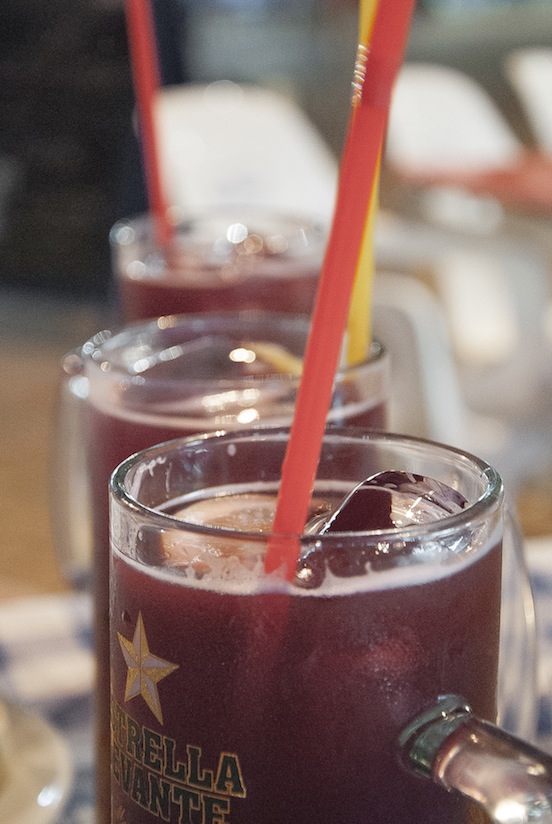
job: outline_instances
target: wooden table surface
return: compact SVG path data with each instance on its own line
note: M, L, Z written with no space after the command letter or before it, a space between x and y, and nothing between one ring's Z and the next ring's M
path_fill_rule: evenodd
M53 426L58 388L60 358L65 352L81 343L104 326L104 314L100 308L73 305L34 294L31 298L12 293L0 294L0 418L2 434L0 448L0 600L25 594L61 591L69 587L59 573L51 535L49 511L50 465Z

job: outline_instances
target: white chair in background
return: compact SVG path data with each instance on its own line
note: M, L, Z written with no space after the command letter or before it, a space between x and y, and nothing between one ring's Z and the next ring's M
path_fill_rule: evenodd
M468 438L467 414L452 355L448 330L441 305L428 288L411 276L378 271L374 279L374 302L373 323L374 335L384 343L391 359L390 426L392 430L459 445Z
M547 152L552 153L552 48L541 48L534 47L515 50L508 55L504 64L506 74L512 86L517 93L522 106L527 116L529 124L540 148Z
M550 275L550 262L544 249L519 229L517 233L500 224L500 208L497 222L488 217L488 227L482 212L478 225L470 230L468 221L452 226L427 214L423 217L396 215L383 212L379 218L376 249L380 268L406 273L412 279L431 285L433 297L439 302L445 321L465 403L480 413L521 420L530 415L549 377L552 350L547 324L547 306L551 306L552 286ZM432 200L432 211L436 211L444 191L439 187L433 187L422 194Z
M186 213L217 205L233 204L262 205L293 213L305 213L331 220L337 181L336 159L315 127L291 97L267 88L253 85L240 85L226 80L208 84L189 84L163 88L159 94L156 111L163 176L170 201Z
M385 343L391 358L390 426L392 430L440 441L471 451L486 459L500 471L512 493L552 457L549 433L549 417L544 417L533 426L531 421L509 420L498 404L493 412L483 413L474 407L467 396L456 361L450 327L442 303L428 286L409 275L384 272L377 272L374 283L374 335ZM509 390L514 394L519 390L513 379Z
M445 173L484 171L507 165L517 157L521 149L519 141L492 100L476 81L460 71L440 65L425 63L406 63L400 71L393 91L386 145L386 161L398 170L421 177Z
M545 359L550 355L545 330L546 307L550 302L550 274L546 251L519 222L514 222L497 199L472 193L462 186L470 177L513 166L524 157L526 151L490 96L470 76L449 67L422 63L406 63L401 71L392 98L385 161L406 184L418 183L414 201L418 212L398 216L397 221L404 240L400 250L402 269L415 276L420 272L431 281L445 318L464 405L479 414L528 427L545 385ZM380 238L388 267L397 267L396 240L384 241L383 232ZM523 463L523 448L513 460Z
M390 428L395 431L444 442L473 452L485 458L498 468L513 489L527 470L523 456L518 454L512 429L498 416L480 414L467 404L455 361L448 323L441 303L430 288L411 276L379 271L374 280L374 335L384 342L390 354L391 366Z

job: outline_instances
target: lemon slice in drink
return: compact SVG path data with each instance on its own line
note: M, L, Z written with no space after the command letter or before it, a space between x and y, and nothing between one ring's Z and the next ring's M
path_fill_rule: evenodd
M302 374L303 362L301 358L293 354L285 347L277 343L261 341L243 343L245 347L251 350L257 357L265 363L274 368L276 372L283 374L287 374L298 377Z
M167 531L162 535L163 564L192 573L196 578L211 574L217 577L227 578L231 575L239 575L239 568L250 571L256 568L264 557L265 541L245 540L238 535L234 538L226 532L218 537L216 530L232 530L251 533L267 534L272 526L276 503L275 497L259 494L248 493L229 496L219 496L195 502L172 513L174 517L192 525L207 526L213 529L207 534L191 531Z

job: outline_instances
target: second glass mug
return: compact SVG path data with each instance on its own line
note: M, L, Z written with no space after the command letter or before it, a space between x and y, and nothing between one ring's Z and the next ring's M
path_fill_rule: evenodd
M207 431L290 424L309 322L306 316L259 312L227 313L162 317L154 321L129 325L114 335L104 331L64 359L65 378L58 430L57 464L54 471L53 520L62 571L77 584L88 586L94 554L95 637L98 666L97 703L97 753L98 821L108 822L109 790L109 691L107 674L108 618L108 485L110 474L119 462L140 449L174 437ZM381 345L374 343L364 362L337 372L329 422L383 428L386 422L389 375L389 359ZM93 536L85 533L93 522Z
M502 480L483 460L442 445L401 436L349 429L326 432L314 494L317 512L330 510L361 480L383 470L420 474L451 487L468 501L464 508L428 523L401 521L405 513L390 507L397 525L292 537L302 560L291 583L263 571L263 559L273 540L289 542L289 536L270 536L274 502L287 440L287 430L243 431L174 441L153 447L123 462L111 481L111 626L113 821L147 824L156 820L236 822L370 822L374 824L461 824L488 820L473 803L415 777L400 766L400 731L444 693L462 694L480 718L496 720L500 630L513 643L510 598L502 583L501 544L507 570L512 536L504 533ZM500 662L517 684L518 697L531 692L521 662L507 654Z

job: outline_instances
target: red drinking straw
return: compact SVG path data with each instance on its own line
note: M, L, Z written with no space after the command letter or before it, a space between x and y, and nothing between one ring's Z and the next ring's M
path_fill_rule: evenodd
M282 474L272 534L289 537L269 540L264 568L268 574L280 569L290 580L295 572L299 549L295 536L302 533L306 523L334 381L346 324L351 292L386 125L393 83L402 62L415 0L380 0L374 23L369 52L357 60L352 112L342 158L333 222L323 264L305 353L303 375L299 388L290 435L282 468ZM359 81L359 70L363 75Z
M159 244L165 244L171 236L171 228L167 218L167 205L161 181L158 145L155 123L154 110L155 99L160 85L160 81L153 16L149 0L126 0L126 18L131 62L136 102L138 113L143 162L150 210L153 218L156 239Z

